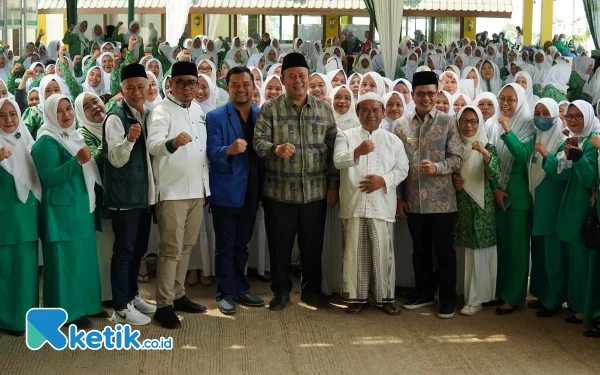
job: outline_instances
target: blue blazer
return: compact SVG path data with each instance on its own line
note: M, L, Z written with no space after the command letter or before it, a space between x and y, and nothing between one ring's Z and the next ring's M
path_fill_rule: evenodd
M209 202L220 206L240 208L244 204L248 179L249 169L248 152L228 157L225 150L238 138L245 139L241 123L237 111L230 102L213 110L206 115L207 137L207 150L210 163L209 174L210 193ZM259 111L258 106L252 105L251 114L252 123L256 122ZM259 165L259 178L260 184L259 189L262 193L262 169ZM252 143L248 142L248 147L252 147Z

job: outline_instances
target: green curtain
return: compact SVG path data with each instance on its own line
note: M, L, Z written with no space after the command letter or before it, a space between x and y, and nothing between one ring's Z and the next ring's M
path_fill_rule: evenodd
M596 49L599 49L599 44L600 34L597 33L600 32L600 8L598 0L583 0L584 9L588 23L590 32Z
M72 25L76 25L77 23L77 0L66 0L67 20L67 26Z
M377 28L377 24L373 0L364 0L365 5L368 11L371 21L374 25L375 29L379 29Z

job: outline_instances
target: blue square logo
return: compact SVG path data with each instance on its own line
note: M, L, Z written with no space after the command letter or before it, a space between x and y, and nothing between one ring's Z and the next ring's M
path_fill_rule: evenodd
M67 322L68 316L67 312L63 309L59 308L31 308L26 315L26 344L29 349L34 350L39 350L47 343L56 350L62 350L66 348L68 344L68 337L60 331L61 327Z

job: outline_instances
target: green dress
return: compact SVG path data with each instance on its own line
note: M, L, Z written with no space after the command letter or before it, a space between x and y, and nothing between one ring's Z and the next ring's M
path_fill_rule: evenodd
M101 312L101 296L95 235L95 214L89 212L89 199L83 176L83 170L75 158L55 138L45 135L36 141L32 149L32 155L42 182L41 227L41 235L45 269L44 278L43 307L59 307L67 310L69 323L83 316L93 315Z
M581 78L577 72L573 71L571 73L568 85L569 87L567 93L568 100L572 102L576 100L582 99L583 92L583 88L586 83L584 79Z
M22 119L28 129L34 140L37 139L37 133L44 121L43 118L43 105L39 104L35 106L29 107L23 112Z
M558 103L561 101L568 101L568 99L566 95L551 85L547 85L542 89L540 89L538 96L541 98L549 98L554 100Z
M532 200L528 185L527 169L529 160L533 150L534 140L522 144L511 130L507 135L502 135L501 137L514 159L511 172L508 180L506 192L513 206L506 212L496 205L496 220L498 263L496 291L497 296L510 305L517 306L524 304L526 299L529 268L530 239L532 228ZM499 188L497 181L492 181L492 189Z
M0 303L0 328L15 331L25 331L25 317L28 310L39 306L38 275L38 227L39 203L31 192L26 203L21 202L18 197L13 176L4 169L0 163L0 212L0 216L5 219L0 226L0 299L4 302Z
M561 202L567 183L568 173L556 174L556 164L544 161L542 167L547 174L535 191L531 248L531 260L530 293L539 299L545 308L551 310L558 309L568 298L568 271L569 247L567 243L560 240L557 234L557 219ZM563 152L564 144L559 147L556 154ZM548 170L554 166L554 173Z
M485 173L484 208L482 209L468 193L463 189L457 191L457 199L458 209L457 220L455 228L454 241L457 247L476 249L488 248L496 245L496 226L495 221L494 198L490 183L493 180L497 180L500 175L500 170L499 161L496 149L494 145L488 144L486 148L490 154L490 162L484 167Z
M570 308L575 312L584 314L584 320L587 324L591 321L592 315L586 313L586 303L588 296L588 292L593 293L594 288L588 288L588 278L592 261L592 256L597 250L590 249L585 246L583 228L590 210L590 198L596 187L598 176L598 151L589 143L593 133L585 139L580 139L583 143L583 156L579 161L571 163L573 167L562 172L568 174L567 186L561 202L558 215L557 230L558 238L569 244L569 284L568 303ZM544 169L549 173L556 174L556 169L558 162L552 154L548 156Z
M88 47L82 44L77 33L67 30L62 40L63 43L69 46L69 54L74 57L78 55L83 56L90 54L89 48L90 42L86 37L85 40L87 41Z

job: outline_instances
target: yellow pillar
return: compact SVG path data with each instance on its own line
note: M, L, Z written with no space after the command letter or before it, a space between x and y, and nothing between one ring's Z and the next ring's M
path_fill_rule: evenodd
M534 0L523 0L523 19L521 27L523 32L524 45L529 45L532 43L533 11ZM552 23L552 19L550 17L550 24ZM542 18L542 23L544 22L544 18Z
M553 37L553 6L554 0L542 0L541 11L542 12L541 19L540 44L541 46L547 41L552 41Z
M463 33L464 37L471 39L476 39L476 24L477 20L476 17L464 17L463 22ZM469 29L469 22L472 22L471 29L470 31Z
M40 29L41 30L47 31L46 22L46 15L44 14L39 14L39 12L37 17L38 27L38 33ZM43 45L47 45L46 39L46 35L44 35L41 39L41 41L45 44Z
M193 38L198 35L203 35L204 33L204 15L202 14L197 14L195 13L190 15L191 20L190 29L190 38ZM199 22L198 26L196 26L196 22L195 20L197 16L199 20Z
M325 34L326 40L323 41L323 45L328 39L338 36L339 32L339 19L340 17L336 15L328 15L326 16L325 17L325 24L324 26L325 30ZM330 26L333 25L333 28Z

